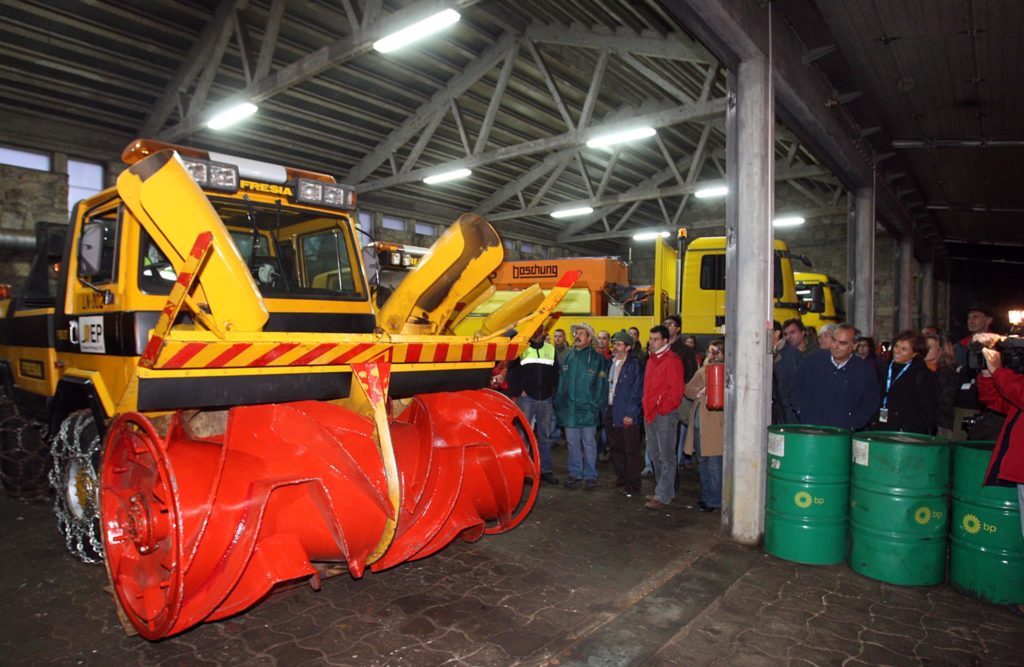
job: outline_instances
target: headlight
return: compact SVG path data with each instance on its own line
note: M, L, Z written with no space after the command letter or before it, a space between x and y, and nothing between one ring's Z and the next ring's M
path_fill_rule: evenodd
M354 207L354 194L352 190L342 186L309 179L299 179L296 188L296 201L335 209L350 208Z
M399 252L391 252L390 255L390 264L394 266L402 266L401 253Z
M226 192L235 192L238 188L238 169L235 165L188 158L181 158L192 179L204 189Z

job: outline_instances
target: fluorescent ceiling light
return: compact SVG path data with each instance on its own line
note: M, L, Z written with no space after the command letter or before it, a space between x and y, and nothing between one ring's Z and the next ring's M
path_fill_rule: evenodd
M650 232L641 232L633 235L633 239L639 241L647 241L659 238L666 238L670 235L668 231L654 231Z
M608 134L589 139L585 144L590 148L599 148L650 137L656 134L655 128L650 127L641 127Z
M805 220L803 217L797 216L788 216L777 218L772 222L775 227L783 227L796 226L804 224Z
M255 113L258 109L257 105L250 102L242 102L223 111L217 114L207 122L207 127L214 130L218 130L223 129Z
M427 184L436 184L467 177L471 175L472 171L467 168L462 168L429 176L424 178L423 182Z
M701 199L724 197L728 192L727 186L722 186L717 186L709 187L698 190L694 193L694 197Z
M549 215L554 218L560 218L575 217L585 215L592 213L594 209L588 206L554 211Z
M452 9L446 9L378 40L373 45L374 49L382 53L389 53L422 39L460 20L460 14Z

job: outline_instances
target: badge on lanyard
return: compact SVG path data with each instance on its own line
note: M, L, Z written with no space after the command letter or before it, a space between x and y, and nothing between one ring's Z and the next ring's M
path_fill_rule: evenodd
M886 423L888 419L888 408L882 407L879 411L879 419L878 419L880 423Z

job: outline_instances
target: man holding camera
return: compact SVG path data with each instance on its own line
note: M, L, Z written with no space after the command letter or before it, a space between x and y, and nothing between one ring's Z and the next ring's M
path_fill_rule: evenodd
M977 440L988 440L994 438L1004 415L995 413L990 409L980 412L983 407L979 400L976 380L979 372L984 369L984 364L980 362L980 348L977 337L990 335L995 313L988 304L976 300L968 309L966 321L969 334L954 345L954 350L959 386L954 399L954 418L952 439L959 442L966 439Z
M978 394L982 403L987 407L1007 415L997 439L985 478L985 485L1004 485L1016 484L1020 505L1024 508L1024 421L1021 416L1024 405L1024 375L1004 367L1001 353L993 347L1002 339L996 334L978 334L972 339L984 346L982 350L987 367L979 374L977 381ZM1022 531L1024 535L1024 512L1021 512Z

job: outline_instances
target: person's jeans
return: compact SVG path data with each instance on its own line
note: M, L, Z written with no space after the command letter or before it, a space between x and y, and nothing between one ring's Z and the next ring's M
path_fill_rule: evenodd
M675 477L677 472L676 453L676 427L678 420L675 411L668 414L656 416L653 422L648 423L647 433L649 447L653 460L656 484L654 496L661 502L665 504L671 503L675 494Z
M591 426L587 427L565 427L568 453L568 473L571 478L597 481L596 458L596 427Z
M552 441L550 428L553 414L553 399L539 400L524 395L517 398L517 403L526 418L527 423L534 429L538 444L542 474L554 472L551 457L551 447Z
M694 452L698 459L698 470L701 488L700 500L709 507L717 509L721 508L722 500L722 476L723 456L705 456L701 454L701 446L699 420L694 424Z

